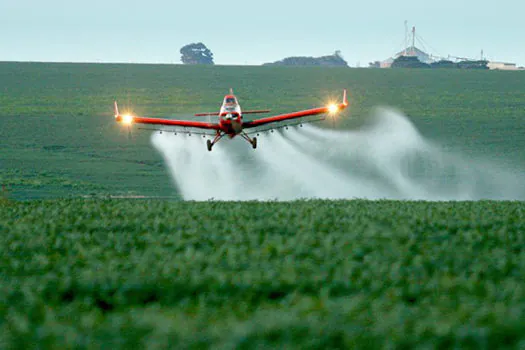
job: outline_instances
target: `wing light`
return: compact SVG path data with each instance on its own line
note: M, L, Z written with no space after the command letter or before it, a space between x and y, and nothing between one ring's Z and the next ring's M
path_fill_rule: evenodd
M331 114L335 114L339 109L339 107L335 104L329 104L327 108L328 108L328 112Z
M126 125L131 125L133 122L133 116L129 115L124 115L122 118L122 123Z

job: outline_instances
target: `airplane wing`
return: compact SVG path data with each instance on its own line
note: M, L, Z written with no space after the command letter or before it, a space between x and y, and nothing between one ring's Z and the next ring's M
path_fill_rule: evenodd
M290 120L300 118L323 114L333 114L339 111L345 109L348 105L346 89L343 92L343 102L338 104L332 104L327 106L311 109L290 113L274 116L248 121L243 123L243 128L253 128L272 123Z
M117 102L115 100L114 104L114 108L116 121L125 124L129 125L134 124L147 124L169 126L191 127L193 128L206 129L219 130L220 128L219 123L212 123L197 121L181 120L169 119L157 118L143 117L139 117L131 115L123 115L119 114Z

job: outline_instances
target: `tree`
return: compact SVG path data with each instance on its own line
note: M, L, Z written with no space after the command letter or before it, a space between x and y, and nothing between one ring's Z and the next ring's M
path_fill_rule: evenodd
M391 66L391 68L430 68L430 65L422 62L415 56L400 56L395 59L394 60Z
M181 55L181 60L183 64L207 64L214 65L213 58L213 54L203 43L199 42L200 43L193 43L183 46L180 50Z
M321 66L332 67L337 66L348 67L347 62L343 59L340 51L337 51L332 55L317 57L294 56L285 58L282 60L271 63L266 63L262 65L291 66Z
M461 61L457 63L458 68L463 69L489 69L488 65L488 61L484 60L479 60L475 61L465 60L466 61Z
M430 64L431 68L458 68L457 64L449 60L441 60L437 62L434 62Z

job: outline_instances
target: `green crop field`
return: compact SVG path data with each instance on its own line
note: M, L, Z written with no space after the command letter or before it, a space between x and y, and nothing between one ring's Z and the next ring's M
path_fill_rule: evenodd
M427 139L468 157L477 157L516 169L525 169L525 72L432 70L326 69L314 68L91 64L0 63L0 184L6 186L0 198L0 348L119 348L320 348L525 348L525 201L426 202L422 201L315 200L258 202L182 201L160 154L152 146L149 132L134 131L131 136L113 121L112 100L117 99L122 110L129 108L140 115L186 117L196 112L215 111L228 88L233 87L244 108L270 108L277 113L316 106L340 95L343 87L349 89L350 106L336 123L338 129L357 130L366 123L374 106L391 106L405 113ZM118 195L154 196L168 199L110 199Z
M525 204L521 202L452 202L446 203L378 201L198 202L70 199L72 200L6 202L0 209L1 250L0 345L4 348L77 348L253 348L470 348L474 349L523 348L525 341Z
M330 98L340 98L342 88L348 88L351 105L342 116L337 127L355 129L367 121L374 106L391 106L405 113L426 138L468 155L480 155L525 169L525 72L470 71L454 70L401 70L296 68L280 67L201 67L166 65L0 63L0 182L8 187L12 197L19 199L46 198L87 195L115 195L178 196L161 158L150 142L150 131L134 131L130 140L127 131L114 122L112 105L114 98L120 102L121 110L130 107L138 115L187 117L197 112L218 110L222 98L230 87L234 88L244 108L270 108L277 113L323 105Z

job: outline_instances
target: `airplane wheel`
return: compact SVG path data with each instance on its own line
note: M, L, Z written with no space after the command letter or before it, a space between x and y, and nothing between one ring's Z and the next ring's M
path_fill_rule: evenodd
M207 147L208 151L211 151L212 149L213 144L212 143L208 138L207 143Z
M256 149L257 145L257 138L255 137L253 138L252 147L254 149Z

